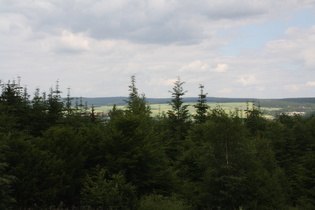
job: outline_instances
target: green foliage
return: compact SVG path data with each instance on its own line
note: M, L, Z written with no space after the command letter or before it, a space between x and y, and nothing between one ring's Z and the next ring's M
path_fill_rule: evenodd
M7 148L8 149L3 139L0 139L0 187L0 209L10 209L10 206L15 203L15 199L12 196L12 185L15 180L15 177L6 173L6 169L8 168L8 164L5 161L4 152Z
M203 90L204 88L204 86L202 85L199 86L200 90L199 99L198 98L197 104L194 105L194 108L196 108L196 115L194 115L195 122L198 123L202 123L206 122L207 117L206 115L209 108L209 106L207 104L206 95L208 94L204 94Z
M24 129L29 119L29 113L30 109L28 97L26 90L21 87L20 84L15 81L11 82L10 81L6 84L1 84L2 92L0 96L0 132L12 131L16 131Z
M38 205L47 207L56 203L58 199L58 192L62 187L62 183L60 182L63 172L63 162L47 151L41 150L32 143L33 139L32 138L21 133L12 135L7 135L4 137L4 141L8 148L4 152L8 165L7 171L8 175L15 177L15 181L12 183L13 195L16 201L16 205L20 207L26 208Z
M245 120L246 125L252 135L263 135L264 132L266 127L266 120L262 117L262 113L260 109L260 106L256 106L253 102L252 107L249 107L249 103L247 103L246 117Z
M14 176L12 176L5 174L5 169L7 166L7 164L2 162L0 164L0 187L1 185L0 192L0 209L9 209L11 205L15 203L15 199L12 196L12 183L14 180Z
M149 117L151 113L150 106L148 106L144 95L143 93L141 97L138 93L138 90L136 86L136 82L134 74L131 78L131 84L129 87L129 91L130 91L129 95L128 100L126 100L127 105L126 114L130 114L137 115L144 117Z
M87 145L85 141L85 134L76 129L72 127L52 127L44 133L43 138L35 143L41 148L41 149L50 153L62 161L62 165L61 165L63 173L61 178L60 183L63 187L58 191L60 198L64 203L69 204L79 201L79 193L82 185L81 180L84 176L84 170L86 163L88 154L88 150Z
M181 82L180 79L179 77L175 82L172 91L169 92L171 93L173 98L170 103L172 110L168 111L167 113L171 123L173 123L177 126L179 126L181 124L187 124L187 123L189 119L189 115L188 108L187 110L188 105L183 105L183 98L181 98L185 95L186 91L184 91L182 85L183 87L184 82Z
M151 193L153 190L160 191L170 190L172 183L172 176L168 168L168 163L166 157L162 148L153 132L150 121L150 119L142 118L141 116L131 115L123 115L117 116L109 122L105 129L106 134L104 142L102 142L101 147L104 152L104 166L113 173L120 173L118 172L123 171L128 182L130 182L137 187L137 190L139 194Z
M123 174L120 172L116 174L109 174L104 168L97 167L93 173L85 178L83 182L83 187L81 193L82 201L84 205L90 206L94 208L115 209L134 209L136 202L136 194L135 187L131 183L127 183Z
M183 187L184 196L194 208L199 209L215 208L232 209L242 208L249 209L282 209L285 202L283 186L281 181L283 177L281 170L277 165L271 145L269 141L263 139L249 138L247 129L240 118L227 115L222 109L217 108L210 111L207 122L200 124L195 124L188 136L191 142L188 148L180 160L180 177L185 181Z
M290 117L285 115L281 115L274 124L274 127L277 126L281 132L276 133L274 132L268 135L273 139L273 141L276 153L276 157L285 172L288 186L288 194L291 205L304 207L302 209L312 209L315 205L313 197L314 197L314 173L315 137L314 127L315 125L315 120L314 116L304 118L300 116L296 116Z
M91 114L87 112L87 106L82 106L82 99L73 108L69 92L66 100L61 99L59 85L47 95L37 90L31 101L26 89L21 87L18 82L1 83L0 110L0 209L44 209L53 208L61 203L63 208L145 209L314 209L315 179L314 175L315 161L315 116L289 116L281 115L273 120L268 120L263 117L259 106L248 107L245 115L238 116L237 111L227 114L225 109L219 107L209 110L202 85L195 109L194 122L190 118L188 104L184 104L183 97L187 93L183 89L183 82L178 78L172 90L171 110L154 118L150 116L151 110L144 95L139 96L134 75L129 88L130 93L124 109L119 109L114 105L109 114L110 119L103 121L94 114L94 106Z
M173 88L170 92L173 98L169 104L171 105L172 109L167 112L167 129L165 145L166 151L169 158L173 161L180 156L183 148L183 142L190 127L191 123L188 106L183 104L183 96L185 95L186 91L183 90L183 86L184 82L181 82L179 77L175 82Z

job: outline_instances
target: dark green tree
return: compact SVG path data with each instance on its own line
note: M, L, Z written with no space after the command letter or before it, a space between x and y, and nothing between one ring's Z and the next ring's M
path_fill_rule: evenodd
M136 188L131 183L127 183L123 174L123 173L114 174L110 174L104 169L97 167L90 175L86 176L83 182L83 187L81 193L82 200L84 205L90 206L96 209L97 208L118 210L121 209L135 209L136 201L137 200L136 193Z
M50 91L50 93L48 95L47 102L47 106L48 120L51 126L57 125L59 123L63 116L64 104L61 99L61 92L59 88L59 83L57 80L55 89L51 88Z
M30 128L29 129L31 135L36 136L41 136L43 132L49 128L50 124L47 111L48 109L48 103L46 97L46 93L40 93L40 92L39 88L37 88L34 94L33 98L31 102L31 115L29 123L28 123Z
M184 91L183 86L183 84L186 82L181 82L179 77L175 82L172 91L169 92L172 94L172 98L173 98L169 104L171 105L172 109L167 112L167 114L171 122L172 123L176 126L188 124L190 116L189 115L188 105L184 105L183 97L187 91Z
M309 117L280 115L268 128L267 136L272 140L277 160L285 172L286 176L286 183L289 202L290 206L296 206L302 209L313 209L315 205L315 200L313 199L314 189L314 174L311 169L314 165L315 145L315 134L314 129L315 123L314 116Z
M207 112L209 108L209 106L207 104L206 95L208 94L203 92L205 86L201 85L199 86L200 90L199 98L197 104L194 105L194 107L196 110L196 114L193 116L196 123L204 123L206 121L207 117Z
M150 108L147 104L145 98L139 96L135 83L135 78L133 75L131 83L129 87L130 92L125 113L114 106L112 111L110 113L110 120L105 127L105 138L101 145L101 147L104 152L104 162L102 165L106 170L113 174L124 172L126 180L136 187L138 195L142 195L147 193L151 193L154 191L163 193L172 188L173 178L168 166L169 164L164 152L161 142L157 138L157 136L154 132L154 122L150 115Z
M14 79L12 82L8 81L8 83L4 84L0 83L2 91L0 97L0 129L5 132L13 132L19 130L24 130L28 127L30 108L29 100L28 96L27 91L20 86L19 82L17 83Z
M181 82L180 77L175 81L173 89L169 92L172 94L172 99L170 103L172 109L167 111L167 129L168 131L165 144L167 153L169 157L173 160L180 154L183 148L183 144L191 124L190 116L188 108L189 105L184 105L183 97L187 91L184 91L183 86L184 82Z
M250 132L252 136L264 136L264 133L266 129L267 122L265 118L263 118L261 109L259 104L257 107L253 101L250 108L250 102L247 102L246 117L244 120L246 125Z
M222 209L237 209L241 208L250 209L282 209L285 201L283 188L281 182L283 178L283 174L277 165L270 142L265 139L249 138L247 129L242 120L234 113L231 117L220 108L216 108L210 111L208 120L202 124L195 124L191 129L188 135L191 145L184 153L180 160L180 168L178 174L184 182L183 187L183 195L189 203L197 209L211 209L220 207Z
M152 123L141 116L133 115L123 115L119 114L114 116L106 126L105 131L106 134L103 141L100 146L104 154L104 157L102 165L106 170L113 174L124 172L126 180L136 187L138 196L139 195L155 192L164 193L171 189L173 184L173 177L171 172L169 169L169 164L164 152L163 148L153 130Z
M59 182L62 186L58 191L58 199L63 202L68 206L74 203L78 203L80 198L80 192L82 185L81 181L85 175L85 168L87 163L88 155L91 155L89 148L89 142L86 141L86 133L81 132L81 127L74 127L68 126L62 125L64 126L55 126L48 129L43 135L43 139L36 142L38 146L41 150L55 155L54 156L58 159L62 161L61 169L63 170Z
M40 206L44 208L47 208L52 205L56 205L60 202L58 196L58 192L63 187L61 181L63 172L64 163L53 154L47 151L45 151L39 148L34 144L35 139L30 136L28 136L21 132L15 132L17 133L7 135L3 137L3 140L7 146L7 148L4 152L8 166L6 170L8 175L16 177L12 185L12 193L13 197L17 202L13 205L14 209L23 209L32 208L36 206Z
M8 164L5 160L5 152L8 148L5 141L4 140L3 136L1 134L0 141L0 189L0 209L10 209L15 202L16 202L12 195L12 185L15 180L16 180L15 177L7 173Z
M136 79L134 74L132 77L131 75L131 84L129 87L129 95L128 100L126 100L127 105L126 110L126 114L141 115L139 116L145 117L149 117L151 113L150 106L148 105L145 97L143 93L140 97L138 90L136 86Z

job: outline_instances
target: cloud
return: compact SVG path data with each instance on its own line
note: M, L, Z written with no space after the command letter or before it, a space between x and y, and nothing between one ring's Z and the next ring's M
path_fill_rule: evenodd
M77 53L87 51L90 49L90 44L92 40L84 33L80 33L76 34L71 32L72 31L63 30L59 36L48 36L40 42L42 47L45 51L55 52L68 53Z
M288 28L285 32L285 37L282 39L273 40L267 43L265 50L266 56L271 57L278 58L278 61L298 64L299 65L307 69L311 69L315 68L315 25L311 26L313 27L307 28L300 28L294 27Z
M278 97L314 95L312 91L313 83L309 78L315 78L315 26L311 27L303 23L299 26L294 18L296 11L303 12L302 8L314 9L313 0L289 0L285 2L268 0L264 1L238 0L209 1L199 0L194 1L162 0L145 1L141 0L69 0L65 1L33 0L17 0L13 1L0 1L0 67L3 79L14 77L20 75L25 84L33 83L46 90L59 78L61 84L72 87L74 95L97 96L127 96L130 76L136 73L139 89L144 91L148 97L170 97L169 93L178 75L185 83L186 96L197 96L199 93L198 84L204 84L209 96L216 94L232 97ZM221 47L230 44L231 39L238 39L238 33L243 25L247 28L258 27L267 22L276 22L286 25L293 25L273 40L263 41L260 48L245 50L234 56L221 53ZM233 35L229 34L222 35L222 31L235 32ZM252 41L262 41L255 36ZM286 91L295 88L295 92ZM266 33L273 33L270 28Z
M243 85L245 86L255 84L257 83L256 77L253 75L243 75L245 76L240 76L238 80L237 81Z
M205 72L210 70L209 66L205 63L204 63L199 60L195 61L194 61L182 67L181 66L180 72L187 72L185 71L192 72Z
M65 30L64 29L61 36L55 39L55 43L53 43L55 49L59 51L84 51L89 50L89 41L86 35L87 34L81 33L75 34L69 31Z
M200 43L217 33L220 28L235 27L247 24L259 23L270 19L279 15L278 7L281 8L283 15L311 5L309 0L301 0L298 5L295 0L289 0L285 3L271 0L267 0L262 2L248 0L232 1L234 0L210 1L196 0L195 2L174 0L170 1L165 0L155 1L129 0L105 0L95 1L91 0L77 1L73 0L61 1L42 1L18 0L13 2L9 1L2 2L1 7L13 14L20 14L28 19L30 25L33 31L40 32L57 33L59 29L72 31L75 34L84 33L88 32L93 39L121 39L144 44L152 43L167 44L191 44Z
M24 37L31 33L31 28L29 27L29 23L28 19L24 16L20 14L14 13L1 13L0 11L0 33L12 36L19 36L23 35Z
M315 81L309 81L305 84L308 86L315 86Z
M218 90L219 93L230 93L233 91L229 88L226 88Z
M181 67L179 71L182 72L212 72L224 72L228 70L229 66L228 64L217 64L215 68L211 68L206 62L199 61L201 60L197 60Z
M151 85L157 85L162 86L160 85L167 86L173 86L177 79L178 78L170 78L172 79L167 78L163 78L155 79L154 78L148 83Z
M228 64L217 64L217 66L214 70L214 71L219 72L224 72L229 68Z
M266 88L263 86L258 86L255 88L259 91L264 91Z
M302 86L295 84L291 85L285 85L284 88L285 90L292 91L298 91L302 88L300 87Z

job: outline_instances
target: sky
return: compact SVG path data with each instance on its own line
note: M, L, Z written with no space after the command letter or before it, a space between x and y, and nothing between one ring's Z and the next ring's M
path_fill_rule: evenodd
M97 97L128 96L131 76L135 74L137 90L148 98L164 98L171 97L171 92L175 81L180 77L187 97L197 97L200 92L198 87L201 83L209 97L258 98L282 98L315 97L315 0L219 0L67 0L2 0L0 4L0 80L4 83L21 77L21 85L28 89L28 93L32 96L37 87L43 92L48 92L58 81L60 90L66 95L69 88L72 97Z

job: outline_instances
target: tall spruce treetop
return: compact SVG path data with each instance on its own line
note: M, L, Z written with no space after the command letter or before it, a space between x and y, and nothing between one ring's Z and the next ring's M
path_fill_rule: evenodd
M206 95L208 94L203 92L204 86L200 84L199 89L200 87L200 92L198 101L196 105L194 105L194 107L196 110L196 114L194 116L195 122L200 124L205 122L207 118L207 116L206 115L209 108L209 106L207 104Z
M25 120L27 115L30 107L29 97L25 88L23 93L23 88L20 84L20 78L17 83L14 79L11 83L9 80L7 84L0 82L0 91L1 89L0 98L0 130L9 131L12 129L16 129L20 130L26 128L24 126L28 124L28 120ZM24 115L24 118L19 117Z
M186 82L181 82L179 76L178 78L175 82L172 91L168 91L171 93L173 98L169 104L171 105L172 109L167 112L169 118L179 122L184 122L188 120L189 118L189 113L188 109L187 109L189 105L183 105L183 97L187 91L184 91L182 86Z
M183 98L183 97L187 91L184 91L182 85L183 87L184 82L181 82L179 77L174 84L173 90L169 92L171 93L173 98L169 104L171 105L172 109L167 112L168 117L169 129L172 133L171 135L175 144L176 144L180 143L178 142L184 140L191 124L189 112L188 107L190 105L184 105Z
M53 125L59 120L61 119L63 114L64 104L61 100L61 95L60 97L61 92L59 88L59 81L56 81L56 85L55 89L51 88L50 91L50 93L48 95L48 105L47 110L48 108L48 114L49 122Z
M145 116L149 117L151 113L150 107L148 105L144 94L139 95L138 90L136 86L136 80L135 75L132 75L131 78L131 84L129 87L129 95L128 100L126 100L127 105L126 114L132 114L141 116Z

